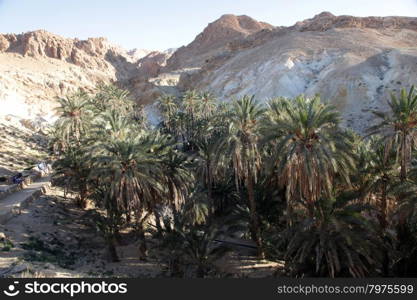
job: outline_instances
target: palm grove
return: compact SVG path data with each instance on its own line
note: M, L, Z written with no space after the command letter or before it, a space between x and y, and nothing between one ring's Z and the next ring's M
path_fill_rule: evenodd
M101 86L93 96L80 92L59 100L59 118L51 133L51 143L56 157L54 181L68 192L76 194L76 202L83 207L91 200L102 213L95 223L106 242L111 260L118 261L117 246L120 230L131 227L139 242L138 255L144 260L149 252L159 250L161 262L166 266L170 277L190 276L203 277L218 276L214 262L229 250L223 244L216 242L229 236L252 239L260 259L284 260L286 276L417 276L417 225L416 210L417 171L414 151L417 140L417 93L412 88L390 96L388 112L375 112L377 123L362 137L340 126L340 115L332 106L321 101L318 96L310 99L300 96L293 99L275 98L262 105L249 96L227 102L219 102L211 94L188 90L180 98L165 94L156 102L161 120L158 126L149 125L143 110L130 100L127 92L112 86Z

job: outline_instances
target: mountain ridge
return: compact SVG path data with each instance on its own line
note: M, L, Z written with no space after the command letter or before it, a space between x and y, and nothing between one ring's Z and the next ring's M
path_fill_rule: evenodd
M370 111L376 108L384 108L387 90L398 90L400 84L407 87L412 84L417 75L417 17L370 17L336 16L328 12L323 12L311 18L297 22L291 26L274 26L245 15L238 16L227 14L208 24L192 42L173 51L125 50L112 44L106 38L91 38L84 40L65 38L43 30L19 34L0 34L0 100L11 106L14 101L28 106L29 115L50 112L50 104L41 109L34 109L44 103L52 103L54 98L80 88L90 92L98 82L115 82L128 89L139 103L150 105L163 93L178 94L187 89L198 89L210 91L222 100L238 97L244 94L253 94L261 101L277 96L293 97L299 94L310 96L319 93L338 107L349 127L361 131L372 122Z

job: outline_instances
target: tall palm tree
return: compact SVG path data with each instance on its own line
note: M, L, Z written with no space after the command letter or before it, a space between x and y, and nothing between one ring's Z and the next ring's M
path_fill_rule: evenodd
M274 122L274 120L279 120L281 116L281 114L285 113L286 105L287 107L290 103L289 102L290 100L286 98L282 97L278 97L270 100L267 104L266 116L266 120L270 122Z
M217 152L218 143L215 138L209 138L205 139L202 139L196 143L198 148L196 161L198 166L197 171L199 177L204 184L207 190L207 195L209 202L209 210L210 214L213 213L213 207L214 209L213 200L213 187L214 177L216 173L218 163Z
M77 202L79 206L84 208L87 203L86 201L90 193L89 184L89 176L91 168L87 155L87 152L84 147L68 147L54 163L54 179L63 180L64 192L71 191L78 193Z
M166 187L167 201L162 201L166 204L168 204L176 211L184 203L186 195L188 194L192 183L194 179L193 173L191 171L190 164L186 155L179 150L175 148L174 140L167 140L165 136L160 138L161 147L154 153L161 159L161 179Z
M92 115L91 110L91 105L87 94L81 91L77 93L64 98L58 99L59 106L55 109L59 115L59 118L57 122L57 127L61 133L62 139L68 144L74 141L79 144L82 136L87 130L90 124L91 119Z
M354 167L351 138L349 134L339 128L339 114L332 106L321 103L318 96L308 100L304 96L300 96L282 106L283 111L280 115L270 119L265 126L265 142L273 142L272 161L270 165L274 167L276 173L281 177L281 182L285 185L289 210L291 210L290 201L296 200L306 202L306 207L312 207L311 214L316 200L320 198L323 192L330 196L336 174L349 184L349 173Z
M250 210L252 238L257 246L259 258L264 258L264 253L258 216L256 209L254 186L257 179L257 174L261 164L260 155L258 147L259 141L259 128L260 120L265 110L255 101L254 97L245 96L233 103L233 110L231 116L229 129L227 134L220 143L218 153L222 154L223 150L227 150L224 153L229 159L234 171L237 190L242 182L243 182L247 190L248 204Z
M99 138L100 141L107 140L122 140L127 139L130 135L134 135L141 132L140 128L138 128L137 123L133 122L128 116L122 114L116 110L106 110L97 117L95 123L94 130L92 130L92 134Z
M164 124L169 131L173 130L175 114L177 113L179 108L175 96L166 94L163 94L158 100L158 108L160 112L163 119Z
M407 177L407 173L411 160L411 156L412 150L417 146L417 94L413 85L407 94L406 88L403 88L398 96L391 92L391 97L388 102L389 108L389 112L374 112L375 115L382 120L377 124L369 129L369 134L381 134L385 140L387 153L393 148L394 148L397 154L397 159L400 164L400 177L402 181L405 181Z
M203 118L208 119L214 112L216 108L216 99L211 93L207 92L204 92L200 94L200 113Z
M93 156L94 167L92 176L101 180L108 184L110 195L109 199L115 203L111 206L127 214L134 212L136 224L139 233L139 237L142 241L140 249L140 257L144 259L147 250L144 229L144 223L152 209L154 205L153 200L162 198L163 188L159 179L161 178L161 162L159 157L154 155L152 145L138 137L136 138L116 139L112 141L107 141L96 146L97 153Z

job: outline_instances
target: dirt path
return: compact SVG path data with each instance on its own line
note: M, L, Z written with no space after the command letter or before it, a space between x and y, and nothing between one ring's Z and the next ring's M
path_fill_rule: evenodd
M50 186L50 177L43 177L37 181L30 184L26 186L22 189L7 196L3 199L0 200L0 224L4 224L16 215L20 213L22 209L26 207L34 200L40 197L44 193L45 193Z
M133 236L128 232L124 233L117 251L121 261L117 263L109 263L104 240L95 228L94 219L95 211L91 209L84 210L77 207L73 199L64 199L62 192L58 189L50 189L47 193L35 200L28 206L21 209L21 213L10 220L4 225L0 225L0 234L2 231L13 246L9 249L0 249L0 277L124 277L143 278L164 277L163 268L159 263L153 248L153 243L149 240L150 255L146 262L138 259L138 245ZM235 277L262 277L271 276L279 264L268 262L259 262L252 256L239 253L232 253L224 258L222 263L225 272L235 274Z

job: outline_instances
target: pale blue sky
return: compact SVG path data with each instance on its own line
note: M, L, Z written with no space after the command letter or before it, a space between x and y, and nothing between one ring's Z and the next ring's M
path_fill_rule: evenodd
M135 48L154 49L162 50L187 44L210 22L227 13L239 15L244 14L273 25L292 25L297 21L305 19L323 11L329 11L336 15L347 15L366 16L372 15L381 16L395 15L410 16L417 16L417 0L204 0L160 0L156 1L126 0L111 1L104 0L0 0L0 33L19 33L32 30L43 29L68 37L77 37L83 39L90 37L104 36L113 42L127 49Z

